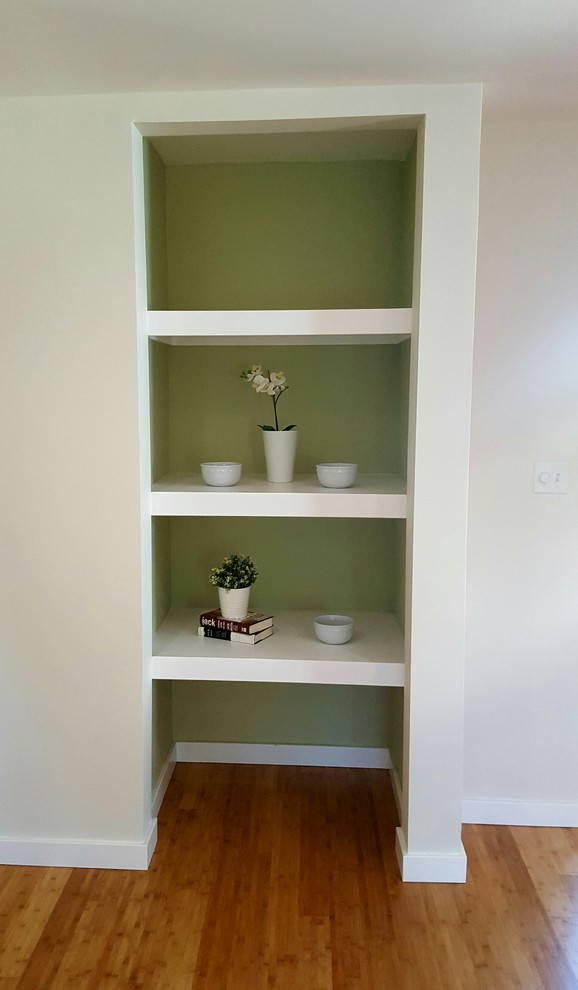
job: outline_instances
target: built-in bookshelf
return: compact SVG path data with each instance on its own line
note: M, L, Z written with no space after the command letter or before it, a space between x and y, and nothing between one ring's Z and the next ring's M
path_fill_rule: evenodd
M410 350L414 321L411 296L415 186L415 133L406 132L397 146L398 159L387 160L387 135L377 135L383 160L356 159L367 138L347 136L347 159L292 163L235 161L235 139L231 140L230 162L166 168L149 149L148 335L150 388L153 642L151 666L155 719L168 719L183 681L210 686L222 682L352 690L347 716L365 701L355 690L397 691L382 709L386 724L398 712L387 733L401 736L400 700L405 680L404 610ZM198 614L215 603L207 580L208 568L228 551L253 553L262 573L251 595L254 607L275 612L274 635L253 646L198 637ZM255 363L284 370L289 385L281 413L299 429L295 479L288 485L266 481L259 423L267 422L268 405L240 380L240 371ZM351 613L355 622L352 641L337 647L318 642L312 617L326 611ZM314 464L324 461L354 461L359 466L352 488L330 490L319 485ZM199 464L206 460L241 460L242 480L230 489L204 485ZM402 740L372 741L400 753ZM153 737L170 737L169 723L154 728ZM170 162L172 150L157 141L157 150Z
M150 436L150 483L145 483L143 540L145 665L152 682L152 758L155 781L177 740L316 743L315 722L324 726L323 745L349 746L339 735L346 723L361 725L371 708L374 738L360 732L356 745L388 747L401 796L397 851L404 880L459 880L465 877L465 856L460 840L466 515L479 156L480 93L477 87L384 88L347 94L346 118L341 93L311 94L307 120L294 118L300 104L287 94L268 97L245 122L215 106L201 119L138 125L143 141L147 298L141 322L141 368L147 366L149 394L140 437ZM197 636L198 613L216 605L207 572L227 552L252 553L262 568L250 605L275 615L275 634L253 647ZM253 364L285 372L290 389L283 398L284 423L298 424L296 476L290 485L271 485L266 480L260 430L267 417L239 373ZM346 612L356 619L352 641L332 648L315 640L311 617L320 612ZM358 463L357 483L348 490L325 490L316 482L315 465L323 460ZM218 460L242 461L242 480L231 489L209 489L201 482L200 463ZM237 735L218 735L227 706ZM270 715L260 740L259 708L265 704ZM278 713L287 738L275 736ZM301 739L304 710L310 717Z

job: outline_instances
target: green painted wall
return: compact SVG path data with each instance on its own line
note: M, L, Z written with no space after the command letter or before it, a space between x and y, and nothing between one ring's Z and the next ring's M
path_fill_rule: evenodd
M153 795L174 743L173 736L172 689L171 681L153 681L152 692L152 782Z
M402 631L405 631L405 611L406 595L405 591L406 583L406 520L394 520L393 524L396 542L395 577L395 594L393 608L392 608Z
M405 472L406 448L401 426L407 419L407 371L400 346L324 346L166 347L161 346L153 364L153 467L155 480L166 471L168 449L171 470L182 472L198 471L202 460L241 460L246 473L264 473L262 433L257 424L273 422L272 401L267 395L257 395L248 383L240 380L240 372L257 362L267 369L284 371L289 387L277 406L281 425L297 424L299 436L296 466L297 473L314 473L318 461L351 461L358 463L360 472Z
M252 605L258 609L307 608L331 611L357 609L396 610L397 576L400 528L396 520L326 519L177 518L170 521L171 541L171 596L173 606L199 606L214 607L218 604L216 590L209 584L208 571L230 553L251 554L259 570L259 577L252 590Z
M172 604L171 548L171 523L168 517L153 517L152 522L152 544L153 578L152 584L153 596L153 628L157 628L165 618Z
M403 224L399 245L401 276L402 281L401 290L403 301L401 305L410 307L412 302L413 261L415 233L416 192L417 170L417 138L403 163L401 196Z
M169 374L171 349L168 345L155 341L149 341L149 348L150 418L151 428L151 475L154 480L163 476L169 471L170 462L169 456L170 414Z
M401 783L403 780L403 724L404 694L402 689L396 688L392 688L388 693L389 708L388 729L388 745L393 766Z
M143 143L143 151L145 202L146 249L147 265L147 296L149 309L168 309L167 244L166 204L166 172L164 162L146 138Z
M173 713L175 738L181 741L262 743L380 747L388 746L388 716L390 691L386 689L317 685L235 684L211 682L180 682L173 684Z
M407 298L407 254L398 249L407 229L405 167L403 162L365 161L353 162L225 164L174 166L167 169L167 225L169 305L170 309L262 309L396 307L410 304Z
M400 392L398 408L399 413L398 430L399 443L397 468L400 475L407 480L408 435L409 421L409 386L410 372L411 342L408 340L403 342L396 347L398 364L398 381Z

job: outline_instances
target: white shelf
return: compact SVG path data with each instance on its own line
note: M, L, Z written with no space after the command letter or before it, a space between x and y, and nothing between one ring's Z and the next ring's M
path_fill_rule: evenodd
M286 310L222 311L148 311L148 335L165 343L182 345L231 344L366 344L397 343L410 337L412 324L412 308L394 309Z
M400 476L386 474L360 475L352 489L327 489L320 486L315 475L297 476L291 484L273 484L260 477L243 477L240 483L228 488L216 488L205 485L200 474L183 475L167 475L152 486L151 501L151 515L156 516L255 516L278 517L357 518L405 518L407 514L406 483Z
M403 638L397 621L391 613L352 612L355 622L354 636L348 644L333 647L315 640L313 628L314 611L280 612L274 616L274 635L253 646L208 639L198 636L198 617L203 608L173 609L155 635L152 662L152 679L158 679L389 686L401 687L404 683L404 653Z

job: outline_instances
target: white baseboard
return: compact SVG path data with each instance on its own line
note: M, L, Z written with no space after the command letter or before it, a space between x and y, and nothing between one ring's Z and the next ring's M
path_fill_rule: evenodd
M466 883L467 858L462 845L461 851L454 854L420 853L408 853L405 837L401 828L396 829L396 854L403 882L442 883Z
M142 842L91 841L50 839L20 839L0 838L0 861L3 865L101 869L144 870L148 868L157 840L157 820L151 820L145 837Z
M244 764L340 767L379 769L390 769L391 765L389 751L383 748L320 746L273 744L206 743L182 742L176 744L176 762L194 762Z
M521 826L556 827L578 827L578 804L566 804L514 801L468 799L462 802L462 819L464 824L479 824Z
M157 784L152 797L151 810L151 816L154 820L159 812L164 797L174 771L176 763L176 752L177 748L175 744L172 749L159 776Z

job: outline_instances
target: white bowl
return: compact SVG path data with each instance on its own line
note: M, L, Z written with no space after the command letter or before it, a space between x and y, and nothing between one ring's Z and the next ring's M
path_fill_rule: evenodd
M357 464L345 463L324 463L316 465L318 479L320 484L325 487L336 488L344 488L352 486L356 480L357 470Z
M205 462L200 465L203 479L206 485L217 487L227 487L235 485L239 481L241 474L242 464L235 462Z
M352 638L354 622L352 616L333 614L317 615L314 620L314 628L317 638L322 642L332 645L338 645L346 643Z

